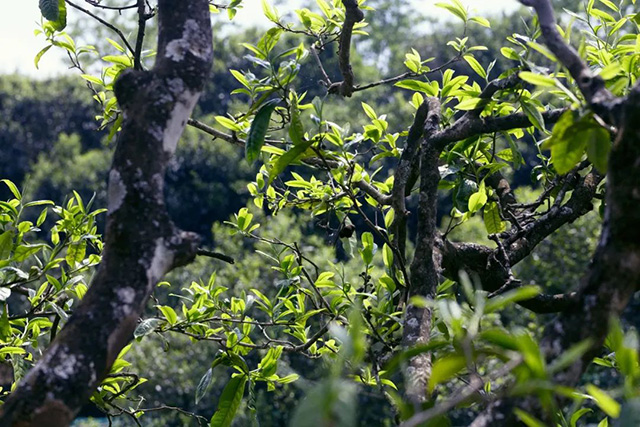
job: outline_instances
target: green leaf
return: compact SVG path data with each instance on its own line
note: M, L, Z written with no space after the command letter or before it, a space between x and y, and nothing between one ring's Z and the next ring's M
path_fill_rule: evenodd
M364 232L366 233L362 233L361 238L363 248L360 252L362 258L364 262L367 266L372 263L375 247L372 233L368 232Z
M474 56L469 54L467 54L463 56L464 59L469 65L478 75L484 79L488 78L487 77L487 73L486 72L480 63L476 60Z
M66 4L65 0L58 0L58 18L51 23L55 30L59 31L63 31L67 24L67 13Z
M514 410L515 415L528 427L545 427L546 425L542 422L528 413L516 407Z
M261 370L262 377L269 377L275 374L277 370L278 362L283 350L283 346L277 346L269 349L257 367Z
M298 108L297 95L293 93L290 109L291 120L288 133L294 145L299 145L304 144L305 140L304 135L304 128L301 121L300 117L300 113Z
M535 105L528 100L522 99L521 101L521 105L524 111L531 122L536 128L542 132L546 132L545 126L544 119L541 113Z
M476 212L482 208L486 203L488 199L486 191L485 183L486 182L482 181L479 187L477 192L473 193L470 197L468 201L468 210L472 213Z
M558 372L567 368L573 364L577 360L585 354L592 346L592 341L588 339L580 342L574 345L564 352L551 363L548 368L550 373Z
M295 161L313 144L314 140L304 140L300 145L296 145L279 157L274 166L269 173L269 184L281 173L283 172L285 168Z
M8 347L4 347L0 348L0 356L7 354L25 354L26 352L25 348L12 346L6 346Z
M224 127L233 131L242 131L242 127L240 126L234 121L226 117L222 116L216 116L215 119L218 123Z
M377 115L374 110L371 106L364 102L361 102L362 107L365 112L366 115L372 120L373 120L377 119Z
M69 265L72 269L76 264L80 262L84 259L86 252L86 240L81 240L83 241L73 243L68 246L67 253L65 259Z
M608 169L608 160L611 147L609 132L600 126L589 130L586 138L587 142L586 146L587 156L589 160L596 167L600 173L605 174Z
M13 232L10 230L8 230L1 234L0 235L0 261L4 260L9 258L11 251L13 247Z
M562 114L556 123L553 128L551 137L541 144L541 150L551 150L556 143L560 143L565 138L565 134L571 127L575 122L575 118L576 112L569 110Z
M266 102L262 105L256 114L252 123L245 147L245 155L247 160L251 165L257 159L262 148L268 129L271 115L280 101L276 99L274 99Z
M541 293L541 288L538 286L522 286L522 287L508 291L488 300L486 304L484 312L489 313L499 310L510 304L520 301L527 300L535 297Z
M582 132L566 132L564 137L555 141L554 142L551 149L551 156L552 162L556 170L560 174L565 174L572 170L582 158L586 147L586 141Z
M59 15L58 0L39 0L39 7L43 17L50 21L55 21L58 19Z
M447 10L456 16L460 18L463 22L467 22L467 14L466 10L461 3L457 0L452 0L452 4L444 3L436 3L435 6Z
M134 332L134 338L140 338L150 334L150 333L154 332L157 327L162 323L162 320L155 318L150 318L142 321L136 328Z
M500 216L498 204L494 202L491 202L485 205L483 218L486 229L488 234L497 234L502 232L506 230L507 226Z
M502 55L508 59L519 61L521 59L517 52L512 48L506 47L502 47L500 51Z
M428 83L416 80L403 80L394 84L394 86L415 91L424 93L430 96L437 96L437 90L435 87Z
M519 77L523 80L527 82L538 86L549 87L556 87L556 82L554 78L542 75L527 71L523 71L519 73Z
M177 321L177 315L175 311L172 307L168 306L157 306L157 307L162 313L167 321L170 325L174 325Z
M53 29L57 31L62 31L66 27L67 21L67 13L65 0L39 0L39 7L43 17L45 18Z
M279 23L279 20L277 12L266 0L262 0L262 6L264 15L271 21L275 23Z
M102 60L116 64L121 65L127 68L129 68L133 66L133 59L126 55L108 55L101 58L104 59Z
M584 408L580 409L574 413L572 415L570 419L570 427L577 427L577 423L579 419L583 416L588 413L593 412L592 409L588 408Z
M48 45L38 52L34 58L34 64L37 70L38 68L39 70L39 63L42 57L53 45Z
M196 402L196 406L204 396L208 390L211 384L212 380L212 372L213 372L212 368L209 368L200 380L196 389L195 404Z
M14 260L18 262L22 262L31 256L37 253L47 245L41 244L24 244L19 246L15 249L14 256Z
M102 85L104 84L102 80L99 78L89 74L82 74L81 77L87 81L88 81L95 84Z
M392 249L385 243L383 246L383 261L386 268L390 271L391 271L393 264L394 257Z
M22 196L16 185L11 181L7 179L2 179L0 182L3 182L9 189L17 200L21 200Z
M437 359L433 365L431 379L430 377L428 388L431 394L437 385L446 381L452 378L466 367L467 363L466 359L463 355L451 354L438 359Z
M621 405L604 391L593 385L591 383L585 387L590 396L591 395L600 409L609 416L613 418L617 418L620 414L621 410Z
M458 110L467 111L476 109L483 101L482 99L478 98L468 98L458 103L455 107Z
M230 379L225 387L219 400L218 407L210 422L210 427L230 427L243 397L247 378L245 375L240 375Z
M469 20L487 28L491 28L490 22L485 18L481 17L471 17Z

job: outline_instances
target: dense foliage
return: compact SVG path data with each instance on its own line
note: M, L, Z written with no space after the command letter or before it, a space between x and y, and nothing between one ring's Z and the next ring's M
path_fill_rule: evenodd
M167 171L166 203L177 225L203 234L208 247L194 263L169 275L155 290L134 334L91 400L115 424L164 425L296 425L470 425L495 403L507 398L518 402L512 413L525 426L575 426L582 422L632 424L640 417L637 325L633 313L604 319L608 337L581 339L550 355L547 341L558 312L569 312L578 302L575 292L595 248L605 204L609 154L617 132L541 34L540 18L522 9L522 21L476 16L457 0L437 4L450 15L447 25L434 24L430 34L407 41L406 28L424 20L405 2L319 0L285 13L263 0L263 11L273 26L261 35L254 30L217 38L213 77ZM42 33L51 45L66 51L89 90L86 97L68 80L56 82L36 96L18 76L0 81L0 107L8 112L0 128L8 150L26 158L1 164L9 200L0 203L0 299L5 302L0 327L0 355L12 372L3 393L8 396L32 364L40 358L87 291L103 248L98 224L106 206L110 153L124 119L115 97L113 84L126 69L144 70L153 60L153 52L142 51L123 40L96 41L94 46L78 46L65 30L68 2L40 1L43 17ZM613 96L625 97L632 91L640 74L640 21L634 1L589 1L561 15L560 35L572 43ZM156 10L142 4L142 12L125 27L153 21ZM233 19L241 0L210 8ZM48 120L16 121L22 111L43 111ZM578 383L562 377L586 359L593 364L580 369ZM99 108L96 114L86 102L91 93ZM27 201L14 182L21 183L32 202Z

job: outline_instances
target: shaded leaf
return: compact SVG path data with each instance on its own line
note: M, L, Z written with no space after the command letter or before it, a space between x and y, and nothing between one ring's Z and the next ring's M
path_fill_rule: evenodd
M211 384L212 380L212 368L209 368L200 380L196 389L195 403L197 405L208 390Z
M243 397L247 378L245 375L242 375L231 378L225 387L220 397L217 409L210 421L210 427L230 427Z
M268 129L271 116L277 105L280 100L275 99L266 102L262 105L256 114L251 126L245 147L245 157L249 163L253 163L258 157L263 145Z

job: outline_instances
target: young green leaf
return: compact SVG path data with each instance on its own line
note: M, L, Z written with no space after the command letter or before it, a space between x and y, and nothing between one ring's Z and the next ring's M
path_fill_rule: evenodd
M486 203L488 199L487 195L484 181L482 181L479 187L477 192L473 193L469 198L468 203L468 210L472 213L476 212L482 208Z
M430 96L437 96L437 89L429 83L416 80L403 80L394 84L394 86L415 91L424 93Z
M292 97L290 108L290 114L291 120L288 133L294 145L300 145L305 142L304 135L304 128L301 121L300 117L300 113L298 108L297 95L294 93Z
M506 230L506 224L500 216L498 205L494 202L489 202L491 203L486 204L484 210L484 215L483 217L485 226L488 234L497 234L502 232Z
M286 167L295 161L313 144L314 140L304 140L301 144L295 145L289 150L281 156L279 157L274 166L269 173L269 184L281 173L283 172Z
M542 422L533 416L521 409L515 407L514 411L515 415L528 427L545 427L546 425Z
M485 313L490 313L501 309L508 305L517 302L533 298L541 293L541 289L537 286L524 286L519 288L511 290L490 299L485 306Z
M2 179L0 182L3 182L9 189L17 200L21 200L22 196L16 185L11 181L7 179Z
M617 401L611 397L604 391L593 385L590 384L585 387L590 396L591 395L600 409L610 417L617 418L620 414L621 409L621 405Z
M466 358L462 355L450 354L436 360L433 365L432 374L430 379L428 389L431 394L437 385L446 381L453 377L466 367L467 363Z
M277 105L280 100L274 99L264 103L257 112L251 126L245 147L245 155L247 160L251 165L257 159L262 148L268 129L271 116Z
M605 174L608 168L608 159L611 146L609 133L603 127L596 127L589 129L586 140L587 140L586 150L589 161L597 168L600 173Z
M555 87L556 83L555 79L550 77L526 71L519 72L519 77L523 80L527 82L538 86L547 87Z
M177 321L178 317L175 311L172 307L168 306L158 306L157 308L161 311L167 321L170 325L174 325Z
M474 56L469 54L467 54L463 56L464 59L469 65L478 75L484 79L488 78L487 77L487 73L486 72L480 63L476 60Z
M536 128L542 132L546 132L544 119L541 113L535 105L528 100L521 100L521 105L525 113L531 122Z

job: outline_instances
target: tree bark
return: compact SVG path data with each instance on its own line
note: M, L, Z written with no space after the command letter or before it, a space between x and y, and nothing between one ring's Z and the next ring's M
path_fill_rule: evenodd
M181 231L171 222L165 207L163 191L165 169L205 83L212 61L212 38L208 0L173 1L158 0L159 33L157 61L152 71L126 71L116 80L115 91L124 119L109 177L108 210L105 244L101 262L90 289L66 325L41 359L23 380L0 409L0 426L67 426L104 378L122 349L131 339L141 313L155 284L171 269L188 263L195 257L199 238L194 234Z
M422 142L420 153L420 190L418 212L418 224L416 248L410 270L409 296L434 297L439 280L439 261L434 259L434 252L437 227L437 219L438 185L440 178L438 167L440 152L433 144L429 143L429 137L438 129L440 122L440 101L434 97L427 101L428 110L424 127L425 138ZM406 398L419 409L428 399L427 384L431 374L431 355L425 352L410 359L405 371L406 381ZM403 348L410 348L416 345L429 343L432 315L431 309L414 305L409 301L406 309L403 330Z

